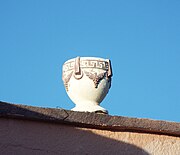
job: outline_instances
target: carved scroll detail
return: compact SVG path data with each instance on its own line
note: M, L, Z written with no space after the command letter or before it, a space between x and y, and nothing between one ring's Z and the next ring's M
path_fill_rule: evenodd
M111 62L112 61L108 60L108 72L106 76L107 80L108 78L109 86L109 90L111 87L111 83L113 74L112 71L112 67Z
M78 57L75 59L74 70L74 78L78 80L82 78L83 77L83 73L80 66L80 57Z
M86 75L87 76L92 80L93 80L95 87L96 88L98 88L98 85L103 78L104 78L107 73L106 72L102 73L101 73L97 75L97 73L93 73L95 74L85 71L84 72Z
M64 74L62 78L65 86L66 91L68 91L68 83L73 73L73 71L71 72L65 77L64 78Z

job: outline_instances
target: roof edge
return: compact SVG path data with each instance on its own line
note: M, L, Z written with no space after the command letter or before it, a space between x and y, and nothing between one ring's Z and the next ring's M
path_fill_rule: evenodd
M174 122L163 121L147 119L136 118L132 118L119 116L115 116L100 114L85 112L77 112L63 109L55 108L46 108L30 106L18 104L14 104L0 101L0 118L26 119L27 120L42 121L54 123L58 123L71 125L79 127L83 127L97 129L116 131L124 131L145 133L160 134L172 136L180 137L180 123Z

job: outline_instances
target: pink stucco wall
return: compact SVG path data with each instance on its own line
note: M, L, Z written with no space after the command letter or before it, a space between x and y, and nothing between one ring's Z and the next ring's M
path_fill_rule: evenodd
M85 154L89 155L94 154L105 154L109 155L113 154L140 155L162 155L180 155L180 138L171 136L152 134L139 133L131 132L116 132L105 130L83 128L63 125L59 124L39 122L23 120L0 118L0 150L1 154L6 155L25 155L42 154L44 155L49 154L53 155L54 154L81 154L81 155Z

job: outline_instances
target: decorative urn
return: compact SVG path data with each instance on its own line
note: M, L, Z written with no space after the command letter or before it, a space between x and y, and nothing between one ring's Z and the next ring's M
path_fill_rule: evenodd
M106 59L94 57L77 57L67 61L63 64L62 75L62 80L63 80L66 91L71 100L75 103L76 106L72 109L74 111L93 112L106 113L107 115L108 111L107 110L100 106L100 104L107 94L111 86L111 82L112 72L111 63L109 59Z

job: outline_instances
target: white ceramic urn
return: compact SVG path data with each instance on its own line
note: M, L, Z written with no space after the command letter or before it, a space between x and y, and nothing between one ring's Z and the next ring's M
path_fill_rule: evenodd
M70 98L75 104L76 106L71 110L75 111L92 112L108 113L108 111L102 107L101 108L100 104L107 94L111 86L111 81L112 73L111 64L109 59L106 59L94 57L77 57L67 61L63 64L63 68L62 77L65 87L67 93Z

